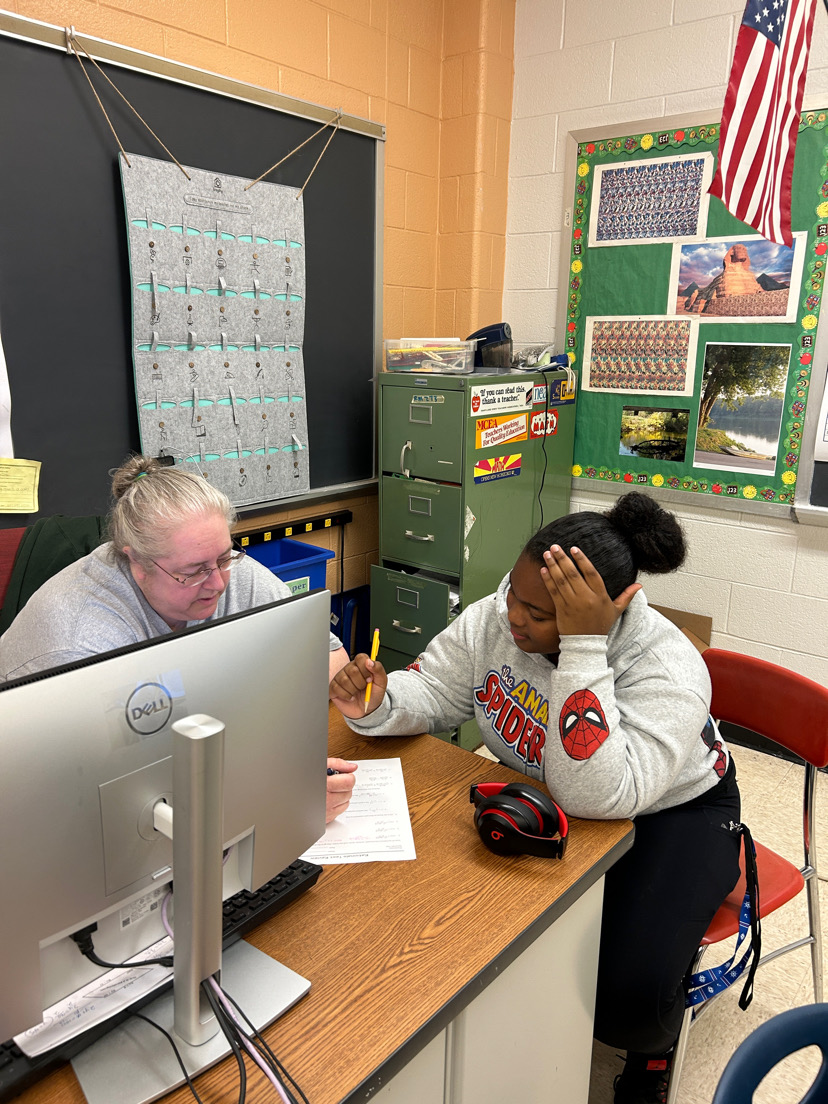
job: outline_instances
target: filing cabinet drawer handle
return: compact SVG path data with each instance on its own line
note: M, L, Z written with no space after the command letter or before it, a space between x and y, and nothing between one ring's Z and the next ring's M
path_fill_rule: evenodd
M411 530L405 530L405 537L412 540L424 542L433 542L435 538L433 534L427 534L421 535L413 533Z
M404 467L404 459L406 450L412 448L412 442L409 440L403 444L400 455L400 471L404 476L409 477L410 473L410 470Z
M403 626L399 620L393 618L392 622L392 626L402 632L412 634L421 634L422 630L420 626L410 627Z

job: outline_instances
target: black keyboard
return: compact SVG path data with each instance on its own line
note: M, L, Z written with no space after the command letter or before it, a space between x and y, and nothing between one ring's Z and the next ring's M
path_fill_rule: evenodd
M225 950L314 885L323 869L314 863L297 860L255 892L244 890L225 901L223 907L223 946ZM72 1058L130 1015L171 987L172 973L169 981L121 1013L91 1028L53 1050L33 1058L27 1058L11 1040L0 1044L0 1101L8 1101L32 1084Z

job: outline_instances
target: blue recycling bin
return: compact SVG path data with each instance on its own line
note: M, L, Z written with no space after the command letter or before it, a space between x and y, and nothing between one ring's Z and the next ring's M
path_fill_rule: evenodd
M253 545L247 549L248 554L261 563L285 582L293 594L301 594L317 588L326 588L326 561L334 557L333 551L287 538L277 540Z

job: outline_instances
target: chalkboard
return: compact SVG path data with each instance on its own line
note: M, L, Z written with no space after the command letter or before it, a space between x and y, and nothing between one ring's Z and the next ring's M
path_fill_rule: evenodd
M99 514L108 510L109 471L140 446L131 351L131 291L117 145L75 57L63 51L0 33L0 146L4 171L0 175L0 327L12 396L12 433L17 457L41 460L40 514ZM307 296L304 353L307 392L311 492L369 481L374 477L374 378L377 355L377 180L382 148L375 135L339 129L305 189ZM320 128L319 117L307 118L157 75L103 63L103 69L181 163L253 179ZM125 150L154 157L166 156L132 112L86 60L86 65ZM270 181L301 188L332 131L325 130L268 177ZM0 527L29 524L38 515L0 515Z

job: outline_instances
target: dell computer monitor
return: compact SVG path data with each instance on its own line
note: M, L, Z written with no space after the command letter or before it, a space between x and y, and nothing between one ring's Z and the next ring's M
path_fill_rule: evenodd
M226 895L241 888L255 889L283 870L323 834L325 825L325 773L328 715L329 593L320 590L0 686L0 760L3 764L0 815L4 906L0 911L0 1040L16 1036L43 1020L43 1011L100 973L68 936L95 922L95 951L109 962L123 962L164 936L157 904L161 888L171 882L173 843L153 828L152 807L163 796L173 805L171 753L173 724L196 713L216 718L225 725L223 785L223 839L231 857L225 868Z

